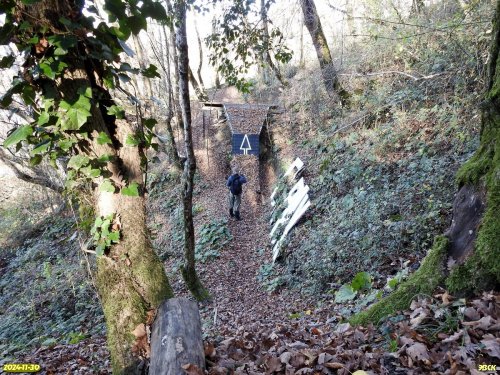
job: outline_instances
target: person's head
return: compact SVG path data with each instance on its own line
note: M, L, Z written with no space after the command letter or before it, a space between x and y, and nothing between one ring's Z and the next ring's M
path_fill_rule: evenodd
M240 169L238 165L237 166L236 164L232 166L232 174L238 174L240 173Z

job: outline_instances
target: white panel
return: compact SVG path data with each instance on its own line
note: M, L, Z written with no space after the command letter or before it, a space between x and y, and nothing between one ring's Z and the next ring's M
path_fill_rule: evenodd
M284 175L285 177L293 173L294 173L294 177L296 176L299 171L303 169L304 165L300 158L296 158L294 162L293 162L285 173ZM295 172L294 170L295 168Z
M304 214L310 206L311 204L309 200L307 199L304 203L294 214L290 220L283 234L285 237L288 233L292 228Z
M273 263L275 262L279 255L282 246L289 232L305 213L311 204L308 194L310 188L304 183L304 178L300 178L300 180L291 188L286 197L284 203L286 207L279 218L274 225L270 233L271 238L286 225L279 239L275 237L272 241L273 249ZM293 174L293 178L296 179L298 174L304 169L304 163L298 158L293 162L283 176L286 177ZM278 192L278 188L275 188L271 196L271 204L274 208L273 213L276 209L276 203L275 198Z

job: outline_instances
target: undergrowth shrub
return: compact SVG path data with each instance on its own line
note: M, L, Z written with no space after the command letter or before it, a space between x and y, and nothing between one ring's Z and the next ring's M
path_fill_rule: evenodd
M367 24L360 34L373 36L357 44L355 40L343 54L342 66L339 72L343 85L352 95L350 109L337 109L325 94L317 76L301 71L296 76L295 82L284 92L284 101L297 124L289 134L299 153L307 159L313 207L308 221L300 227L288 246L288 255L285 260L287 282L308 292L320 292L333 283L344 283L361 271L367 271L377 280L398 271L398 265L408 260L415 270L432 244L434 236L441 233L450 225L451 206L456 188L454 177L459 166L469 158L478 144L479 120L477 103L481 98L489 38L488 33L492 4L488 2L474 2L465 10L454 2L446 1L427 8L426 13L407 18L405 23L451 31L418 33L414 26L395 24ZM367 11L372 18L381 9L378 3ZM379 16L390 18L386 11Z

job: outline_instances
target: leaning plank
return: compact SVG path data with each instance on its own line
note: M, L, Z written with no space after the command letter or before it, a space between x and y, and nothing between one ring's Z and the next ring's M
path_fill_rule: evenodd
M182 375L186 374L182 367L189 364L198 366L200 369L204 369L205 365L201 326L200 318L197 304L193 301L183 298L172 298L164 302L158 310L156 318L153 324L151 339L151 343L150 374L159 375Z

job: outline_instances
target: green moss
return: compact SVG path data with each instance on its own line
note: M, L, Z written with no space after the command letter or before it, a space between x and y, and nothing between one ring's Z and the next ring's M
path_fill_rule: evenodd
M174 297L174 293L168 281L163 265L158 256L154 253L152 249L143 250L141 256L134 257L133 264L136 266L131 268L135 278L144 289L144 297L151 307L155 308L159 306L165 299Z
M432 248L424 259L419 269L394 292L385 298L373 305L365 311L357 314L350 319L350 323L354 325L364 325L370 322L377 323L383 318L399 310L407 308L410 304L412 299L419 294L429 294L444 280L444 262L446 255L449 242L447 238L443 236L437 236L435 240Z
M113 374L122 374L125 368L129 367L137 361L133 356L131 349L134 344L135 338L131 333L138 325L146 321L147 303L136 290L130 278L126 277L124 272L120 271L118 263L112 261L101 257L98 261L97 283L106 321L108 346L112 354L111 358L113 371Z

